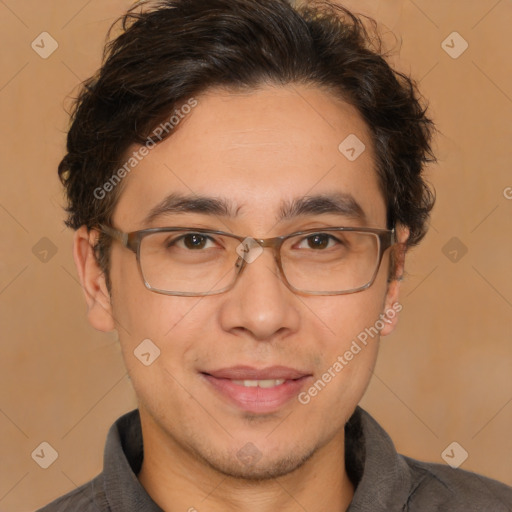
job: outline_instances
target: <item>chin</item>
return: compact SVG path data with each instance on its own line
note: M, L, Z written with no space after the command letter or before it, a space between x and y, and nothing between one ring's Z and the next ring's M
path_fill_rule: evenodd
M312 449L308 452L298 454L296 449L293 454L285 454L279 457L261 454L253 444L248 442L242 449L235 453L229 458L216 456L211 453L206 455L200 454L196 454L202 461L215 471L233 479L249 481L256 483L270 480L290 474L302 467L315 453L317 449Z

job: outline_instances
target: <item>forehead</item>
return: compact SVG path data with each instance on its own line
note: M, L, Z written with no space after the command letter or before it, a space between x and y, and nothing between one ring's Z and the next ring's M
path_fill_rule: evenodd
M226 199L241 218L257 219L261 223L270 222L271 215L282 208L283 204L305 196L327 194L349 194L361 205L370 224L381 225L385 215L384 201L378 185L371 140L368 128L354 107L317 88L297 86L267 87L255 91L240 93L213 90L196 98L197 104L180 122L170 137L155 147L127 176L113 220L121 228L139 229L147 226L140 224L153 207L170 194L206 196ZM353 153L347 145L362 153L354 160Z

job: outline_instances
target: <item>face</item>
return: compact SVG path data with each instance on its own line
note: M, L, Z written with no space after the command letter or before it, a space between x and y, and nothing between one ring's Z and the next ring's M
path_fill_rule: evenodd
M165 296L145 289L134 254L119 243L113 243L111 258L112 301L95 307L101 293L106 293L103 282L97 286L98 297L89 297L89 319L97 329L117 328L127 368L138 397L145 438L158 439L161 445L226 474L248 478L268 478L288 473L343 438L343 428L367 387L378 351L378 335L362 343L360 334L373 326L397 298L397 284L388 284L389 250L384 255L378 275L370 289L348 295L310 296L294 293L280 280L272 250L267 248L253 263L248 263L231 291L204 297ZM153 227L182 226L218 230L255 238L275 237L306 229L344 226L386 228L385 201L379 189L369 131L355 109L319 89L296 86L264 89L249 93L210 92L197 98L198 104L170 138L156 146L125 180L122 193L114 215L114 227L126 232ZM170 194L215 198L229 204L229 211L215 214L201 211L170 211L145 222L147 214ZM281 217L282 208L308 196L337 196L359 206L360 212L329 209ZM355 134L367 148L352 162L337 148L348 135ZM160 356L147 367L133 354L143 340L150 339L160 350ZM380 323L381 334L389 334L397 318ZM112 314L116 324L106 318L106 311Z

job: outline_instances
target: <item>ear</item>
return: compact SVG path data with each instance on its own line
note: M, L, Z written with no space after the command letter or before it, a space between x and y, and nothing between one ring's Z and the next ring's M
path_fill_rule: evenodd
M400 286L404 270L407 247L406 243L409 236L409 229L401 226L397 226L396 233L396 242L391 249L390 281L388 287L384 304L384 310L381 317L384 323L384 327L380 332L380 336L385 336L393 332L398 322L398 314L403 308L399 301Z
M89 321L93 327L100 331L107 332L115 329L115 323L112 314L112 307L109 293L106 285L105 276L98 263L93 248L97 241L98 237L98 232L94 230L90 230L85 226L81 226L74 235L73 254L79 277L85 296L88 309L87 315Z

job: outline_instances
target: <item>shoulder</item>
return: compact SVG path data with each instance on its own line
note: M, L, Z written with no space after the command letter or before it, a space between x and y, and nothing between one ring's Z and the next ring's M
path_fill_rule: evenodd
M411 512L415 510L449 510L455 512L479 512L491 510L495 512L512 512L512 488L498 481L461 469L454 469L448 466L440 464L423 462L403 456L413 475L414 486L409 499L410 508ZM424 508L430 504L432 508Z
M53 501L42 508L39 509L35 512L63 512L71 510L78 512L101 512L109 510L103 490L102 479L101 474L99 476L83 485L64 495Z

